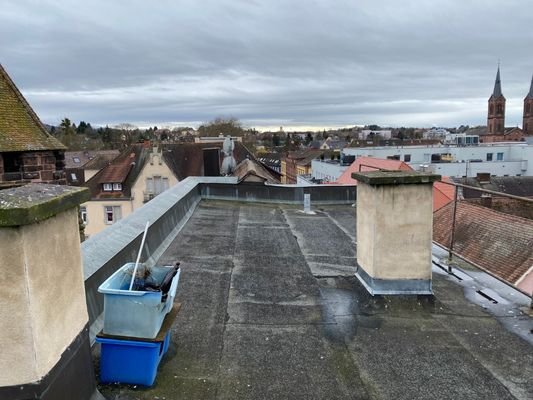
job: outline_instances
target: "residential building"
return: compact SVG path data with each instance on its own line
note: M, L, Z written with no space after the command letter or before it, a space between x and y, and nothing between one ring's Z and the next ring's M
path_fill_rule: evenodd
M297 175L307 175L311 174L311 161L325 154L324 150L306 149L301 151L289 152L281 161L281 182L285 184L297 184Z
M64 154L66 147L55 138L50 135L34 111L9 76L4 68L0 64L0 188L34 182L66 184L64 168Z
M474 204L478 204L495 210L533 220L533 204L517 199L497 194L500 193L526 198L533 199L533 176L522 176L494 177L487 174L479 174L474 178L453 178L454 182L469 186L467 187L458 187L458 197ZM495 193L482 192L473 188L488 190Z
M195 143L219 143L224 141L226 137L221 132L217 138L217 136L213 136L195 137L194 140ZM242 137L240 136L230 136L233 141L236 142L242 142Z
M336 139L329 137L323 141L319 148L323 150L339 151L341 150L349 144L344 140Z
M330 183L335 182L344 171L349 167L350 163L345 163L340 160L314 159L311 163L311 172L306 179L311 180L317 181L321 183Z
M205 143L167 144L160 147L152 147L149 142L133 145L91 178L85 184L91 191L91 200L81 205L81 212L85 225L85 235L91 236L122 219L180 181L190 176L220 176L222 142ZM246 159L253 159L253 155L238 141L235 145L234 156L238 164ZM269 174L265 171L261 171L263 177Z
M453 144L461 146L467 146L478 145L480 142L479 135L469 135L465 133L461 133L457 134L447 133L443 139L443 144Z
M451 133L447 130L443 128L433 128L429 130L428 130L423 133L423 138L426 139L443 139L448 135Z
M281 175L281 155L278 153L263 153L259 155L258 154L257 160L263 164L263 165L276 173Z
M259 162L251 159L245 159L237 165L233 174L237 179L237 183L258 183L279 184L280 180L271 172Z
M121 153L117 150L100 150L96 151L69 151L65 152L65 169L67 184L74 186L81 186L101 169L108 165L108 164Z
M376 138L387 140L392 138L392 131L390 130L370 130L366 129L358 132L358 139L363 140L370 140Z

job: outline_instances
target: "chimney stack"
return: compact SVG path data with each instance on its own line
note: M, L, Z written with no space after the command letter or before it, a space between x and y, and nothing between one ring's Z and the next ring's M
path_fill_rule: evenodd
M374 171L353 173L351 177L358 181L357 190L357 259L358 269L356 276L372 295L415 294L431 294L431 266L433 203L433 182L440 180L440 175L407 171Z

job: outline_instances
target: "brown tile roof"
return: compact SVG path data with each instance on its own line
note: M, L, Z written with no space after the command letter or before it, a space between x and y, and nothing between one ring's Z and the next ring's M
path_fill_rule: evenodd
M274 177L260 162L250 159L245 159L238 164L233 174L238 177L239 182L248 180L246 179L253 175L263 181L274 184L276 183L280 183L280 180Z
M533 221L512 215L502 213L488 208L475 205L463 201L457 203L454 250L464 258L478 265L512 284L516 284L522 276L526 274L533 264ZM453 202L434 212L433 231L433 240L447 248L450 246L453 209Z
M457 183L461 183L466 185L480 188L509 194L524 197L533 197L533 176L523 176L519 177L515 176L511 176L507 177L490 177L490 181L485 182L481 182L476 178L452 178ZM483 193L472 189L464 188L463 187L462 192L464 198L480 198Z
M86 182L84 186L88 187L91 193L92 199L115 198L131 198L131 189L136 180L149 158L151 148L147 148L141 144L135 144L123 152L113 161ZM102 189L102 183L122 183L122 191L118 192L104 192Z
M123 183L126 179L130 171L135 164L136 153L132 151L127 155L121 157L121 159L114 162L105 168L103 170L100 175L99 173L98 182L103 183Z
M301 165L303 166L310 165L311 161L319 157L327 151L323 150L317 149L312 149L308 148L303 150L293 152L289 152L287 158L295 160L297 165Z
M173 144L167 144L162 147L163 153L163 158L176 177L180 180L182 180L190 176L204 176L204 172L203 149L218 148L222 150L223 141L216 143L195 143ZM235 142L234 155L237 165L246 158L255 159L252 153L240 142Z
M55 138L47 132L43 125L35 113L1 65L0 66L0 152L15 152L28 151L51 150L63 150L67 148Z

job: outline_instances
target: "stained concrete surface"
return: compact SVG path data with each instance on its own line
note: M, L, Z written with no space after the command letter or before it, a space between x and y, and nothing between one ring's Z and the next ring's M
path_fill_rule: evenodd
M530 344L507 330L487 311L465 299L462 288L451 280L434 274L435 296L389 297L371 297L353 276L355 265L355 209L347 206L325 207L314 216L302 214L298 209L286 206L203 201L159 263L183 262L177 300L184 304L172 329L172 344L160 367L156 383L152 388L134 387L130 385L103 385L100 390L110 399L470 399L533 399L533 352Z

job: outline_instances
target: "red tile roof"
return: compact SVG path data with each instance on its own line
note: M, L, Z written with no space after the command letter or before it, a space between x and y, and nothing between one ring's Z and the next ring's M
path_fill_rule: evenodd
M442 182L447 182L451 183L453 181L448 177L442 177L440 182L434 182L433 187L433 210L434 212L438 210L448 204L454 200L455 193L456 187Z
M356 185L358 181L351 177L353 172L367 171L384 170L396 171L401 170L412 171L412 168L404 162L397 160L383 159L371 157L359 157L351 164L337 180L335 183L342 184L349 184Z
M506 214L487 208L461 201L457 203L454 250L464 258L478 265L512 284L516 284L533 266L533 221L512 215ZM446 248L450 246L453 209L453 202L434 212L433 231L433 240Z
M0 64L0 152L15 152L30 151L53 150L64 150L67 148L55 138L47 132L45 128L31 107Z

